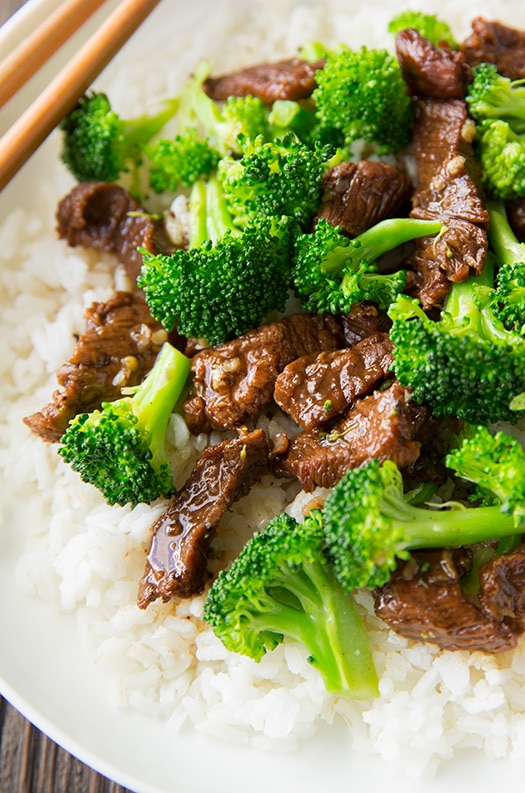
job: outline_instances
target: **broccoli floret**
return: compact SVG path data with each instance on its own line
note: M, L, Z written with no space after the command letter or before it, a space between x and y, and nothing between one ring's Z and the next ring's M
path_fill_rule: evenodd
M377 695L377 679L367 634L353 598L345 592L337 581L324 552L322 521L318 511L314 511L301 524L285 513L271 520L264 530L254 535L228 569L220 573L209 591L202 616L229 650L247 655L258 661L268 650L272 650L287 637L301 642L308 649L311 663L320 671L328 691L357 699L367 699Z
M153 367L140 385L127 391L126 395L111 403L103 403L100 410L77 415L69 424L62 438L58 453L80 476L84 482L94 485L101 491L109 504L134 505L140 502L149 503L160 497L169 497L174 491L173 477L165 451L165 435L170 415L183 390L190 368L190 360L167 342L162 347Z
M462 283L454 283L441 316L436 321L426 315L417 300L399 294L388 313L392 321L390 336L395 346L393 369L401 383L410 388L415 399L421 403L427 403L437 416L452 415L472 424L487 424L502 420L514 423L525 413L518 408L520 396L525 389L525 340L517 333L507 330L491 308L491 299L494 283L494 266L492 258L488 255L481 276L471 276Z
M413 120L412 100L408 94L397 59L385 50L363 48L355 50L342 46L327 56L324 68L316 72L317 86L312 94L319 120L323 126L340 130L343 134L347 146L355 141L362 140L376 144L379 154L393 153L406 147L410 143Z
M260 135L267 135L267 123L268 111L261 99L250 95L241 97L231 96L220 106L211 99L202 88L194 95L192 106L197 118L210 140L210 144L223 156L233 153L238 155L242 154L243 149L240 141L253 139Z
M327 161L336 157L340 159L350 159L351 155L345 145L344 135L339 129L323 126L320 122L315 111L315 107L311 104L306 105L300 102L292 100L276 100L272 105L268 117L268 134L270 138L279 138L290 132L294 133L302 143L314 150L324 147L332 147L324 150L323 155L329 165L335 164ZM333 151L333 156L329 157L331 151Z
M382 464L376 459L346 473L329 494L323 507L324 534L337 577L347 591L366 586L371 588L384 585L389 579L398 559L407 559L413 549L460 546L514 535L519 527L525 504L525 452L515 452L509 463L500 456L501 439L496 438L492 449L490 442L478 435L466 440L455 458L452 454L445 459L449 468L457 465L456 474L465 475L488 487L492 485L491 475L502 476L495 495L499 503L487 506L470 506L457 502L434 508L411 505L404 492L401 472L393 461L387 460ZM468 463L480 449L483 453L478 472ZM519 467L514 466L518 455L522 457Z
M493 119L506 121L515 133L519 134L525 132L525 79L513 80L500 74L495 64L483 63L473 68L473 79L469 86L466 97L470 115L478 122Z
M231 153L241 154L239 136L250 139L259 134L266 134L268 110L260 98L249 95L240 97L231 96L221 103L216 102L205 92L204 85L211 72L211 61L203 60L197 66L191 77L187 80L180 94L180 107L177 117L178 132L182 134L192 128L197 128L202 136L209 140L209 145L222 156Z
M523 80L512 81L498 73L496 66L484 63L474 69L474 77L466 96L470 114L475 119L477 135L475 145L476 154L480 162L484 187L489 195L499 200L512 200L525 195L525 86Z
M258 217L242 231L234 226L218 180L213 175L206 183L199 181L193 186L190 201L191 230L189 250L176 250L172 255L156 255L143 251L143 264L137 284L144 290L151 314L169 331L176 325L181 334L204 339L213 346L258 326L272 310L283 310L288 296L290 269L290 254L293 227L288 218Z
M323 174L327 167L327 159L334 153L331 147L311 149L299 140L295 134L289 132L279 138L268 142L262 135L244 141L242 158L224 157L219 164L218 173L223 185L225 196L236 223L242 227L251 222L254 218L264 216L271 217L285 215L292 218L304 229L309 228L318 208L321 195Z
M199 177L211 174L215 169L220 158L230 154L241 155L239 138L249 139L261 134L266 134L268 111L261 99L250 95L241 97L232 96L220 104L211 99L205 91L203 85L210 72L211 63L203 60L185 84L178 98L178 110L176 116L177 133L173 139L161 139L146 148L146 153L150 159L150 184L157 193L167 189L174 191L180 186L191 187Z
M482 121L477 127L477 135L475 151L481 165L482 181L487 194L495 199L504 200L512 200L525 196L525 135L519 135L515 133L507 122L499 120Z
M348 311L356 303L363 300L371 300L385 310L405 287L406 273L402 271L386 274L379 273L375 262L383 254L403 243L418 237L439 233L442 227L440 221L426 221L409 218L399 218L383 220L353 239L344 235L339 227L333 226L321 217L316 226L315 232L300 235L296 238L292 281L297 292L304 300L305 306L320 313Z
M507 329L516 331L523 335L525 331L525 244L519 242L510 225L504 203L491 201L487 204L490 218L489 233L489 239L496 256L498 267L496 278L496 288L492 296L491 304L495 313L501 320Z
M464 433L466 439L446 455L446 462L461 478L474 483L476 487L472 500L488 504L499 504L503 512L513 515L518 525L525 514L525 503L522 480L524 475L525 453L521 444L512 436L502 431L491 433L486 426L467 427Z
M96 180L105 181L117 181L123 173L138 165L142 159L144 147L165 125L178 109L178 100L167 101L164 108L156 115L146 115L130 120L124 120L112 108L109 98L103 93L92 92L80 98L76 106L63 120L60 125L63 135L62 160L78 181Z
M438 46L444 41L451 49L456 49L458 45L452 32L448 24L437 17L437 15L425 13L420 11L405 10L395 16L390 22L388 26L388 32L394 35L396 35L406 28L416 30L425 38Z
M159 193L166 190L175 191L181 186L190 188L200 177L209 175L216 169L220 155L209 145L208 141L199 138L196 130L192 129L182 134L176 135L174 139L160 139L150 146L146 147L145 152L151 161L150 170L150 184L154 191Z

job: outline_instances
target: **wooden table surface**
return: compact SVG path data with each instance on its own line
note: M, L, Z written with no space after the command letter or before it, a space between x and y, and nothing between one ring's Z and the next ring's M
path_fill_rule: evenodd
M62 749L37 729L0 696L0 793L128 793L126 789L98 774ZM0 0L0 26L24 4L25 0Z

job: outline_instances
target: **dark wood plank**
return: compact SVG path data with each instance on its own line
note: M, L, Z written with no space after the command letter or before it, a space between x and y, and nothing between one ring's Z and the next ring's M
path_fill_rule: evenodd
M4 699L0 698L0 793L131 793L118 784L100 775L58 746L29 722Z

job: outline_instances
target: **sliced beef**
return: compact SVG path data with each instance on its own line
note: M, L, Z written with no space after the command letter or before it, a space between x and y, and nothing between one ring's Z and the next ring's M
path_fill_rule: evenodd
M421 421L415 420L421 427L417 434L417 439L421 444L420 454L416 460L403 469L403 480L407 490L418 487L423 482L430 482L438 486L443 485L450 480L450 470L445 466L444 459L450 444L450 437L457 436L461 432L463 424L453 416L439 417L429 415L426 406L420 406L425 414ZM456 482L455 492L459 493L459 487ZM464 498L468 498L467 492Z
M516 646L520 630L516 622L494 618L466 598L461 587L461 579L470 567L470 556L466 549L415 552L408 561L400 562L388 583L374 591L375 611L389 626L402 635L414 640L431 642L446 650L480 650L492 653L504 652Z
M452 283L464 281L471 274L479 274L483 268L487 250L487 234L485 229L469 221L451 217L441 217L446 226L446 231L440 239L426 237L416 240L416 250L412 255L412 263L424 262L423 273L417 281L418 285L424 283L426 274L439 267L447 282L446 287L444 280L438 275L432 274L426 284L426 293L429 293L429 283L435 283L437 287L437 294L441 294L444 286L448 295ZM433 219L432 213L419 208L412 215L425 219ZM430 296L432 301L430 305L423 304L423 290L419 288L418 295L425 309L435 305L434 296Z
M414 29L407 28L401 31L396 37L396 53L405 82L411 94L416 96L443 99L463 98L471 78L471 70L465 62L463 53L458 50L452 50L445 42L441 42L440 46L435 45Z
M458 282L466 279L470 273L479 273L483 268L488 244L486 231L489 219L483 200L479 170L473 154L473 127L464 100L417 99L413 140L414 154L417 168L418 184L412 199L411 217L439 220L446 226L440 237L424 237L416 240L414 251L407 264L413 273L411 284L412 293L420 299L425 309L441 304L444 291L450 289L441 274L450 282ZM435 295L431 287L433 283L437 286Z
M408 294L418 298L425 310L443 306L451 288L451 283L437 261L430 255L429 246L418 245L406 263L406 266L413 269L407 270L407 278L405 290Z
M478 595L481 606L483 610L497 620L517 620L523 629L525 628L525 545L522 544L505 554L494 556L494 558L480 566L479 570L480 590Z
M234 503L248 493L251 487L268 471L269 447L263 430L256 430L250 433L243 432L236 438L207 448L201 457L183 488L174 496L166 511L152 527L152 538L144 574L139 586L138 601L139 608L145 608L158 597L165 601L175 597L189 597L203 590L207 577L207 561L210 544L222 516Z
M525 198L519 198L507 204L507 210L509 222L516 236L520 242L525 242Z
M233 340L199 352L193 357L192 370L194 379L193 394L184 404L184 413L188 426L193 433L206 432L211 429L224 430L238 427L257 415L272 401L276 378L286 365L297 358L315 352L337 349L343 343L340 321L332 315L318 316L304 313L289 316L278 322L266 324Z
M413 186L409 177L393 166L384 163L362 160L358 164L348 161L337 165L327 171L323 178L323 189L321 203L317 217L323 218L333 226L340 226L347 235L355 237L376 223L387 218L405 214L409 207Z
M512 28L496 21L488 21L481 17L477 17L471 22L472 29L471 33L460 46L466 62L472 67L476 66L483 62L495 64L501 74L512 79L521 79L525 77L525 31Z
M261 99L264 103L269 105L278 100L298 100L308 98L316 87L315 72L324 67L324 61L310 62L295 58L272 63L258 64L233 73L209 78L204 82L204 89L210 97L217 101L225 100L230 96L243 96L252 95Z
M323 352L301 357L287 365L276 379L274 397L276 403L304 429L311 429L326 423L343 413L352 405L357 398L365 395L386 378L390 371L393 358L393 345L387 333L370 335L352 348Z
M70 361L59 368L57 375L58 388L53 394L50 402L38 412L24 419L25 423L45 440L51 442L59 441L71 419L79 413L91 411L100 407L102 401L112 401L120 397L122 387L137 385L152 367L161 346L168 336L160 324L151 318L146 302L138 293L117 292L108 301L95 303L87 310L85 331L79 339Z
M339 317L341 323L345 346L352 347L364 339L373 334L389 331L392 323L385 311L379 310L376 304L367 301L363 301L354 304L349 311L343 314Z
M373 458L381 460L392 459L401 469L417 460L421 444L416 438L427 415L426 410L415 404L406 390L396 381L388 389L374 393L356 401L355 405L341 418L325 429L318 428L303 431L291 439L286 455L275 458L275 470L278 474L296 476L306 493L313 491L316 486L333 487L349 469L359 466Z
M65 239L71 247L80 246L114 254L125 267L130 279L135 282L142 265L142 257L137 251L137 247L143 247L153 253L161 251L168 252L170 245L163 230L163 225L144 212L136 200L122 187L113 183L88 181L76 185L60 202L57 209L57 232L59 237Z

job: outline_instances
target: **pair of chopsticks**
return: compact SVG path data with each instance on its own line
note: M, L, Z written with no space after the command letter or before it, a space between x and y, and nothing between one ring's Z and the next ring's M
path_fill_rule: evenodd
M51 132L75 105L79 97L85 93L95 78L111 60L157 5L160 0L123 0L120 4L4 135L0 140L0 191L7 184ZM0 65L0 107L24 85L27 81L89 17L106 0L65 0L61 7L38 29L20 44Z

